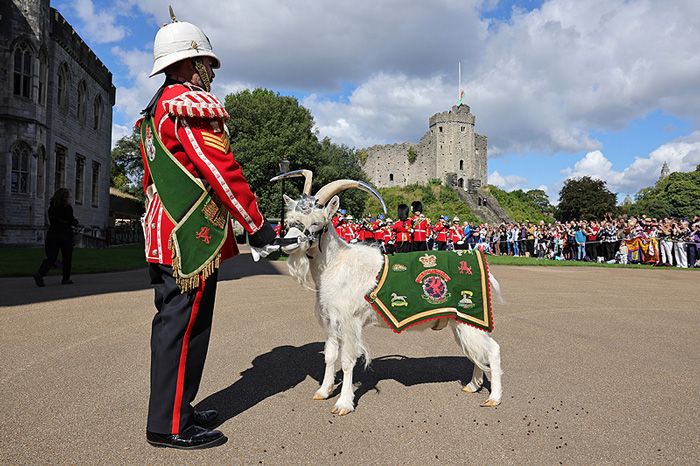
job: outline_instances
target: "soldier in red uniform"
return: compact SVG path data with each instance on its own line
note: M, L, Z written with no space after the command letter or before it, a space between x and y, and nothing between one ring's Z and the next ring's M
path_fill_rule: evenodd
M413 201L412 206L413 216L411 220L412 226L412 251L423 251L427 250L427 237L429 230L429 223L422 213L423 209L422 203L419 201Z
M395 253L395 239L393 229L393 222L391 218L387 218L386 225L382 228L383 234L383 238L384 252L387 254L391 254Z
M440 217L439 221L433 228L433 235L434 235L438 250L447 250L448 228L444 217Z
M395 242L395 252L400 253L412 251L410 234L411 222L408 218L409 207L405 204L400 204L398 207L398 220L393 225L392 230L394 234Z
M463 228L460 224L460 220L458 217L454 217L452 226L449 230L449 241L454 249L464 249L464 232Z
M236 219L248 233L250 246L264 250L273 241L276 233L260 212L256 199L231 151L225 121L229 117L223 105L210 91L210 84L219 62L206 35L197 27L187 22L178 22L171 11L173 22L162 27L155 37L153 75L164 73L166 80L143 112L144 116L136 125L141 131L141 150L145 169L143 183L148 200L144 224L146 253L157 312L152 322L150 395L146 438L151 445L184 449L206 448L222 444L228 439L219 431L207 429L219 414L214 410L195 411L191 404L198 391L208 347L217 282L217 270L220 262L237 254L230 217Z

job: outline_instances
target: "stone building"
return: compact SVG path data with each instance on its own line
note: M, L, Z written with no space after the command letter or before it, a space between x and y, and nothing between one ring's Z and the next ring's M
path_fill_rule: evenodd
M451 110L433 115L429 120L429 129L417 144L408 142L386 145L377 145L364 149L363 160L363 169L373 183L378 187L405 186L411 184L424 184L433 179L438 179L448 184L466 188L471 187L475 189L487 185L487 138L475 132L475 116L471 114L469 106L461 104L453 106Z
M39 244L43 242L47 224L47 211L50 199L56 189L64 187L70 190L75 215L83 225L102 235L109 222L109 181L110 177L112 109L115 101L115 88L112 83L112 74L48 0L3 0L0 4L0 59L4 65L0 69L0 113L0 244Z

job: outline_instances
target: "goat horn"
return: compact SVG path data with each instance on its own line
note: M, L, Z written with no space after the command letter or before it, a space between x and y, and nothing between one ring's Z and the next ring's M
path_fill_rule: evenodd
M300 170L296 170L287 172L277 176L271 179L270 182L278 181L283 179L303 176L305 179L303 191L303 194L310 195L313 175L312 171L305 169Z
M318 191L315 196L319 205L324 205L335 195L348 189L355 188L359 189L373 195L380 203L384 213L387 214L387 208L380 194L371 186L365 182L346 179L341 180L337 180L327 184Z

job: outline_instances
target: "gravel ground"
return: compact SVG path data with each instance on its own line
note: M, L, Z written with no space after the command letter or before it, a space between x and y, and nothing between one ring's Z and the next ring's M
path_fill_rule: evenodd
M494 303L495 337L501 346L504 372L504 402L496 409L478 406L488 397L487 389L475 394L462 393L459 385L469 379L473 367L461 354L449 330L395 334L382 328L368 328L367 337L374 360L369 370L357 370L357 411L343 418L330 414L335 399L314 402L311 398L323 374L323 333L313 316L313 293L301 288L286 273L286 263L253 263L247 253L225 264L221 274L209 354L197 406L218 408L228 443L215 449L189 452L153 448L144 441L148 388L150 323L154 310L145 270L74 277L75 285L60 286L56 277L48 277L46 288L36 288L31 278L0 278L0 386L4 421L0 426L0 464L156 464L189 463L214 464L618 464L698 464L700 460L700 432L698 379L700 328L697 274L665 270L492 266L492 270L501 283L506 303Z

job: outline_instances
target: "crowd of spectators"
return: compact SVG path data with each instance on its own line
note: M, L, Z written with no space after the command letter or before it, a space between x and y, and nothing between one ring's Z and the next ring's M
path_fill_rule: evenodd
M608 217L603 220L590 221L501 223L497 225L473 223L443 216L432 222L417 211L411 217L403 215L395 221L381 216L356 220L349 216L337 215L333 222L339 236L349 242L361 242L377 244L387 253L421 250L480 249L486 253L496 255L525 256L543 259L620 263L648 263L661 266L700 267L700 216L690 219L635 217Z

